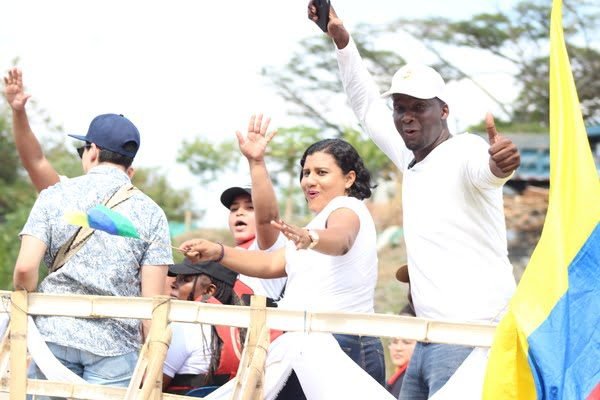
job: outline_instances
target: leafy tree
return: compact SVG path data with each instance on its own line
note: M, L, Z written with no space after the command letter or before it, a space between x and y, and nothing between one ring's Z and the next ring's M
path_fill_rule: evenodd
M0 201L0 288L7 289L11 288L12 278L12 273L20 242L18 238L18 233L23 226L35 198L35 192L32 186L26 182L19 168L19 163L6 116L6 112L0 111L0 156L2 160L0 164Z
M299 125L294 127L279 129L277 134L268 147L266 156L271 178L279 194L280 209L284 210L282 214L283 218L288 221L302 221L308 214L304 198L299 185L300 160L303 153L312 143L330 136L329 131L318 128ZM213 147L202 138L182 144L181 156L177 159L198 176L201 181L206 182L220 172L227 170L234 171L242 157L237 147L237 142L233 140L223 142ZM341 131L344 138L348 141L358 150L375 179L395 177L397 173L396 169L391 167L390 163L386 156L369 140L364 139L358 131L349 129ZM193 152L198 149L197 153Z
M177 161L187 166L193 174L197 176L202 183L209 183L213 181L217 178L217 173L223 172L228 170L232 171L236 169L239 159L239 152L237 149L237 144L231 140L224 141L220 143L214 143L202 138L197 138L191 141L184 141L180 147L180 154Z
M337 105L333 100L341 92L341 83L338 73L337 61L333 49L331 40L324 35L320 34L305 39L300 42L297 50L285 66L263 68L262 75L269 79L277 91L290 106L292 115L300 116L322 130L329 131L338 136L343 135L345 128L335 123L331 107ZM404 59L399 55L389 50L377 49L374 39L382 34L368 25L360 25L353 33L353 37L357 46L374 77L382 89L388 85L391 75L404 63Z
M186 212L191 211L194 216L198 217L202 214L202 210L196 210L192 205L191 193L189 189L174 189L171 185L167 177L155 168L137 168L132 182L141 190L155 201L163 210L169 220L174 220L183 221Z
M550 6L546 0L522 0L509 10L478 14L463 20L453 21L446 18L431 18L420 20L399 19L388 25L385 30L390 31L399 27L419 39L438 59L438 67L446 77L453 79L469 79L479 86L482 91L497 102L511 121L525 129L530 122L547 128L549 119L549 97L548 82ZM598 24L600 16L600 3L584 0L565 1L564 19L565 37L584 117L588 119L600 115L600 56L598 36ZM467 48L485 55L492 55L497 64L511 70L517 86L518 94L513 104L503 104L490 93L472 76L461 67L460 60L453 59L450 52L457 48Z
M546 132L548 120L548 61L550 6L546 0L521 0L509 10L478 14L461 20L453 20L443 17L434 17L422 19L398 19L390 23L376 26L360 25L353 29L353 37L369 69L382 88L387 87L394 72L404 63L401 45L408 34L425 46L436 61L433 66L449 81L467 79L498 104L508 120L520 129ZM321 128L332 130L341 136L344 130L336 125L329 104L341 90L333 47L330 39L321 34L316 34L300 43L296 52L284 67L265 67L262 74L270 80L284 99L289 102L293 112ZM600 116L600 57L598 35L600 3L587 0L565 0L564 22L566 39L584 115L587 119ZM478 57L489 57L514 77L518 94L514 102L506 104L499 100L466 68L459 49L469 49ZM395 44L398 51L388 51L390 43Z

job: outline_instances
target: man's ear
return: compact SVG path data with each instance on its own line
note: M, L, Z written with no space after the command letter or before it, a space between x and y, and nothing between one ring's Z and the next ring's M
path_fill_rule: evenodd
M99 159L99 156L101 149L96 146L96 144L92 143L91 146L88 151L91 153L90 156L90 161L93 162Z
M441 117L442 120L446 120L448 118L449 114L449 106L445 103L443 103L441 108L442 112Z
M206 290L205 294L209 296L214 296L214 293L215 295L217 289L215 284L210 283L206 289Z

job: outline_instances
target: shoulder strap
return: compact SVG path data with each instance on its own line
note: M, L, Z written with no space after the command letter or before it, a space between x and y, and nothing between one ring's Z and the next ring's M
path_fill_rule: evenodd
M60 248L49 271L51 273L56 271L64 265L73 255L77 253L89 239L95 231L94 229L87 227L80 227ZM104 201L105 206L111 209L125 201L139 191L137 188L130 183L127 183L121 187Z

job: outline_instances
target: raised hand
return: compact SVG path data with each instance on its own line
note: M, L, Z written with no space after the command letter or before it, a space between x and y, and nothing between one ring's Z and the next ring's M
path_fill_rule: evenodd
M339 49L345 48L348 43L349 39L349 34L345 28L342 21L338 16L333 7L334 6L330 6L329 13L329 17L326 34L330 37L335 41L336 45ZM308 7L308 18L316 23L318 20L317 8L313 0L309 0Z
M263 120L263 115L262 113L257 116L253 114L250 118L249 122L247 135L244 137L241 132L237 131L236 134L240 150L245 157L249 160L256 161L262 161L268 144L272 140L276 133L276 131L267 132L271 120L268 116Z
M8 76L4 76L5 89L4 91L6 99L11 108L16 111L23 111L28 100L31 96L24 93L22 78L22 72L18 68L14 68L8 71Z
M490 169L495 176L502 178L509 176L520 164L520 154L516 145L509 139L499 134L496 129L494 119L491 113L487 113L485 119L490 147L489 149L490 159L489 163Z
M272 226L273 226L283 233L284 236L289 240L293 241L296 245L296 249L307 249L311 243L312 240L306 229L294 226L286 223L281 219L277 221L271 221Z
M191 239L182 243L179 248L181 252L185 254L191 262L196 263L205 261L216 260L221 257L222 245L202 239Z

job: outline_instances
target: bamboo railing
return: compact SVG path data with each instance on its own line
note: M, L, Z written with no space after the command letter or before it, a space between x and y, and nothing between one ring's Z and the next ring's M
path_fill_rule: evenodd
M27 394L56 396L79 399L181 399L187 397L162 393L162 367L170 340L169 322L186 322L245 327L249 329L237 376L232 399L244 399L262 398L262 387L264 376L264 364L269 343L269 329L306 332L325 332L386 337L401 337L418 341L487 347L491 345L495 328L493 324L440 321L386 314L336 313L308 312L266 308L264 297L254 295L250 307L221 305L175 300L162 296L154 298L141 298L50 294L0 291L0 314L5 313L10 315L9 334L5 336L0 345L0 393L9 393L10 400L23 400ZM26 376L27 350L27 315L53 315L92 318L132 318L152 321L150 332L141 352L129 388L117 388L98 385L76 384L30 379ZM8 365L11 371L7 378Z

